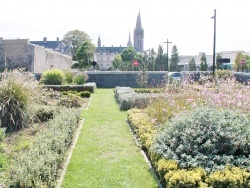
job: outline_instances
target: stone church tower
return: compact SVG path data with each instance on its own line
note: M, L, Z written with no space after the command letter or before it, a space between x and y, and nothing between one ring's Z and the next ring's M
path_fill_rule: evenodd
M137 17L136 26L134 30L134 48L139 52L143 52L144 50L144 28L143 30L141 22L140 11Z

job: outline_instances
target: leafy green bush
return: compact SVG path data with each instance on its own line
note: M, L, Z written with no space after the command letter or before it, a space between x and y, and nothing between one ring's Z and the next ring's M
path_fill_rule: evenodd
M41 108L35 113L37 114L35 114L38 120L42 122L48 121L48 120L53 118L54 111L52 110L47 110L43 108Z
M66 70L63 70L63 71L65 78L66 83L71 84L73 82L73 78L74 74L73 73Z
M65 77L63 71L58 69L52 69L45 71L42 75L41 82L46 85L62 85L65 79Z
M166 183L166 187L175 187L179 188L186 187L194 188L199 187L207 187L207 185L203 182L205 181L206 173L204 169L200 168L196 168L191 170L180 169L182 170L171 171L165 175Z
M224 168L228 164L233 165L238 167L250 169L250 161L248 156L250 155L250 148L249 141L250 129L249 125L250 121L246 115L233 111L222 109L218 109L206 107L197 107L197 108L189 112L182 113L175 117L168 123L159 132L151 148L152 152L165 159L171 159L177 162L179 168L184 169L203 167L208 172L209 172Z
M229 78L233 78L233 73L229 70L216 70L215 73L216 77L219 78L225 78L223 79Z
M25 187L29 188L34 187L55 187L58 179L58 174L66 155L67 151L71 144L74 136L75 130L77 129L80 116L80 111L76 109L64 109L53 119L48 122L49 131L43 132L33 144L28 152L21 155L18 153L11 162L11 164L7 174L8 176L5 183L7 187Z
M216 171L210 174L209 177L206 178L206 182L213 187L225 187L229 188L242 187L250 187L250 173L249 171L248 173L246 169L240 169L240 168L227 165L226 168L220 171Z
M24 72L24 71L20 69L18 70L14 70L10 72L6 72L2 73L1 81L0 86L0 118L1 122L0 127L7 127L7 132L10 131L19 129L24 127L27 120L30 114L31 117L32 113L32 104L38 102L38 96L40 93L37 81L35 81L33 76L28 73Z
M136 109L135 108L128 110L127 117L129 123L132 129L136 135L141 144L143 149L147 149L148 150L151 145L153 141L153 139L157 131L157 127L155 125L151 120L147 114L140 109Z
M79 92L78 95L82 98L89 98L91 94L89 91L82 91L84 92Z
M80 72L76 74L73 78L73 83L77 85L82 85L86 83L88 79L88 76L86 72Z

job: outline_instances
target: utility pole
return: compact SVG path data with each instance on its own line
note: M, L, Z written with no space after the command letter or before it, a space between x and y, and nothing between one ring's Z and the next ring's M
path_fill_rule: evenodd
M168 44L173 42L169 42L167 38L167 42L163 42L166 43L167 43L167 72L168 70L168 58L169 60L168 53Z
M213 77L215 74L215 54L216 40L216 9L214 9L214 16L211 18L214 19L214 34L213 49Z

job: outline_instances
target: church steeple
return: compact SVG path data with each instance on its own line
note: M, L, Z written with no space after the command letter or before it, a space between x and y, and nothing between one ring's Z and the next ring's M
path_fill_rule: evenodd
M136 25L136 29L142 29L141 19L140 12L139 10L139 13L137 17Z
M144 46L144 29L142 27L141 20L140 11L139 11L136 22L136 26L134 30L134 48L139 52L143 52Z
M101 47L101 41L100 36L99 34L97 45L99 47Z
M131 37L130 36L130 32L129 35L129 41L128 39L127 47L128 47L132 46Z

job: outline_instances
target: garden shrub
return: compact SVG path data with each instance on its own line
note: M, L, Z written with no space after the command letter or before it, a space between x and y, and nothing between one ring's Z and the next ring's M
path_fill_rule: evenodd
M65 77L63 71L58 69L52 69L45 71L42 75L41 82L46 85L62 85L65 79Z
M76 75L74 75L73 79L73 83L77 85L82 85L86 83L88 79L88 76L86 72L81 72L77 73Z
M216 77L219 78L225 78L223 79L229 78L233 78L233 74L232 71L228 70L216 70L215 73Z
M6 71L2 74L0 86L0 121L1 119L0 127L6 127L7 131L17 130L26 126L26 122L29 117L34 113L32 109L34 105L33 104L39 102L40 89L37 82L31 74L25 72L21 69L17 69L9 72Z
M248 156L250 155L249 134L250 136L249 118L245 115L236 111L206 107L197 107L196 109L186 112L181 113L172 119L169 123L165 124L154 140L154 142L151 147L152 152L164 159L171 159L177 162L179 168L184 169L203 167L208 172L210 172L224 168L228 164L242 168L246 168L250 170L250 161Z
M73 78L74 74L73 73L66 70L63 70L63 71L65 78L66 83L71 84L73 82Z
M37 114L35 114L38 120L42 122L48 121L48 120L53 118L54 112L53 110L47 110L43 108L41 108L35 113Z
M220 171L216 171L210 174L209 177L206 178L206 181L210 186L215 187L225 187L229 188L244 187L250 187L250 172L246 172L248 171L245 169L241 169L237 167L227 165L226 168Z
M128 110L132 108L138 108L142 109L147 107L150 103L151 101L160 96L160 94L156 94L152 93L146 95L143 93L137 93L129 87L116 87L114 96L116 100L117 103L119 104L120 110Z
M11 164L7 174L6 182L5 183L7 187L25 187L29 188L34 187L55 187L58 179L58 174L64 160L67 152L72 142L74 135L76 129L77 129L80 116L80 111L76 109L69 109L63 108L60 112L56 117L48 122L48 126L49 130L42 133L32 145L30 149L25 153L21 155L18 153L11 162Z
M127 117L127 119L132 129L136 135L142 146L142 148L148 150L151 145L153 141L153 138L157 131L157 127L156 126L152 121L147 114L143 112L143 110L133 108L133 109L128 110Z
M191 170L181 169L173 171L169 171L165 176L166 183L166 187L174 187L178 188L187 187L191 188L202 187L209 187L204 183L206 175L206 171L204 169L200 168L198 168Z
M160 181L163 185L166 185L166 182L164 177L167 173L171 171L178 170L178 166L176 162L172 160L160 159L160 161L159 159L155 165L155 168L158 175L159 175Z
M78 95L82 98L89 98L91 94L89 91L82 91L84 92L79 92Z
M81 98L79 96L70 94L65 97L60 98L59 102L56 104L59 106L64 106L68 108L79 107L81 106L81 102L80 104Z

